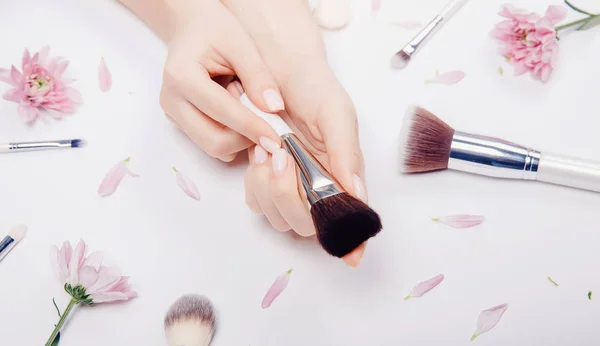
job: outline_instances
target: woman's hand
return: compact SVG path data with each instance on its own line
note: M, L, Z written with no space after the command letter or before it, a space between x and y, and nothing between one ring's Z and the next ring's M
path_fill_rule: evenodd
M364 164L359 142L356 114L352 101L327 64L325 53L319 30L313 22L305 0L222 0L242 23L253 39L278 84L286 104L286 111L279 113L309 150L340 183L348 193L367 202L367 193L364 182ZM300 183L293 158L277 144L262 140L260 145L249 149L250 164L245 177L247 205L254 211L265 215L272 225L280 231L292 230L303 236L313 235L315 230L306 201L305 193ZM348 265L357 266L362 259L365 243L343 259ZM228 86L229 91L238 98L242 87L235 81ZM243 89L248 89L242 79Z
M154 29L168 44L168 56L164 71L163 85L160 97L160 103L166 115L202 149L211 156L228 162L234 159L237 153L249 147L264 137L280 144L279 138L269 125L244 107L223 88L237 75L244 85L251 100L262 110L274 112L284 110L284 105L278 86L256 48L252 39L231 12L218 0L121 0Z

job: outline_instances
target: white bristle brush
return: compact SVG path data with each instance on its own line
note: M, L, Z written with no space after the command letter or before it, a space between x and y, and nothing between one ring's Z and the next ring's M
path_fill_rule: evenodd
M188 294L181 297L173 303L167 312L164 319L164 325L167 341L169 346L206 346L210 345L216 326L216 318L214 308L211 302L206 296Z
M449 169L497 178L531 180L597 192L600 192L600 162L593 161L540 151L501 139L457 131L427 110L421 107L412 107L407 113L400 137L400 170L404 173L418 173Z
M23 239L27 232L27 225L20 224L15 226L9 231L7 236L0 242L0 261Z

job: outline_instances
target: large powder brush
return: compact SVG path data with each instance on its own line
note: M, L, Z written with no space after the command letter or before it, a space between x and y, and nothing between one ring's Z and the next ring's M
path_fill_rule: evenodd
M167 340L169 346L209 346L215 331L216 325L216 319L214 307L208 298L200 295L190 294L182 296L171 305L164 318L164 327Z
M541 151L502 139L458 131L447 124L425 108L415 106L410 108L406 115L400 138L400 170L404 173L421 173L448 169L496 178L538 181L558 185L598 192L600 192L600 162Z
M286 150L290 153L297 165L303 188L306 192L310 207L310 211L316 230L317 238L323 249L331 255L340 258L350 253L370 238L378 234L382 228L381 221L379 215L363 202L347 193L336 180L307 149L294 134L284 121L277 115L263 112L254 105L244 92L239 100L254 113L268 122L279 135Z

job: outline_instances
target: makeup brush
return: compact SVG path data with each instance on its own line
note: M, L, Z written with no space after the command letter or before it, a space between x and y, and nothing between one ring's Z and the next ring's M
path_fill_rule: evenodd
M167 340L169 346L208 346L211 342L215 330L216 320L214 309L212 303L206 296L188 294L181 297L173 303L167 312L164 319L164 326Z
M241 103L270 124L280 137L286 149L293 157L298 167L302 184L306 192L309 202L311 215L317 232L317 238L326 252L333 256L341 258L348 254L368 239L378 234L382 227L379 215L363 202L347 193L341 186L311 154L301 143L284 121L277 115L263 112L254 105L245 93L240 98Z
M13 142L0 144L0 153L13 153L30 151L49 150L54 149L77 148L85 146L85 141L78 139L68 139L66 140L52 140L48 141L28 142Z
M587 160L544 152L504 140L486 136L457 131L429 111L421 107L412 107L405 117L400 140L400 170L405 173L419 173L449 169L497 178L531 180L581 189L600 192L600 163Z
M411 60L412 56L416 54L429 38L433 36L442 25L446 21L462 6L469 0L451 0L442 10L439 14L434 17L417 35L399 51L392 56L391 63L392 68L401 69L406 67Z
M27 226L21 224L14 227L10 230L8 234L0 243L0 261L23 239L26 234L27 230Z

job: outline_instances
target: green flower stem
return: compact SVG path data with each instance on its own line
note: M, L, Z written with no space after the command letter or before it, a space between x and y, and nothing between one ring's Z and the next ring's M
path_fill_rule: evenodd
M51 346L66 321L67 318L74 306L78 304L78 300L74 298L72 298L63 313L60 319L50 337L48 340L45 344L45 346Z
M585 18L572 22L568 23L558 26L555 28L556 32L576 25L583 24L588 21L594 18L600 16L598 15L590 15L589 17Z

